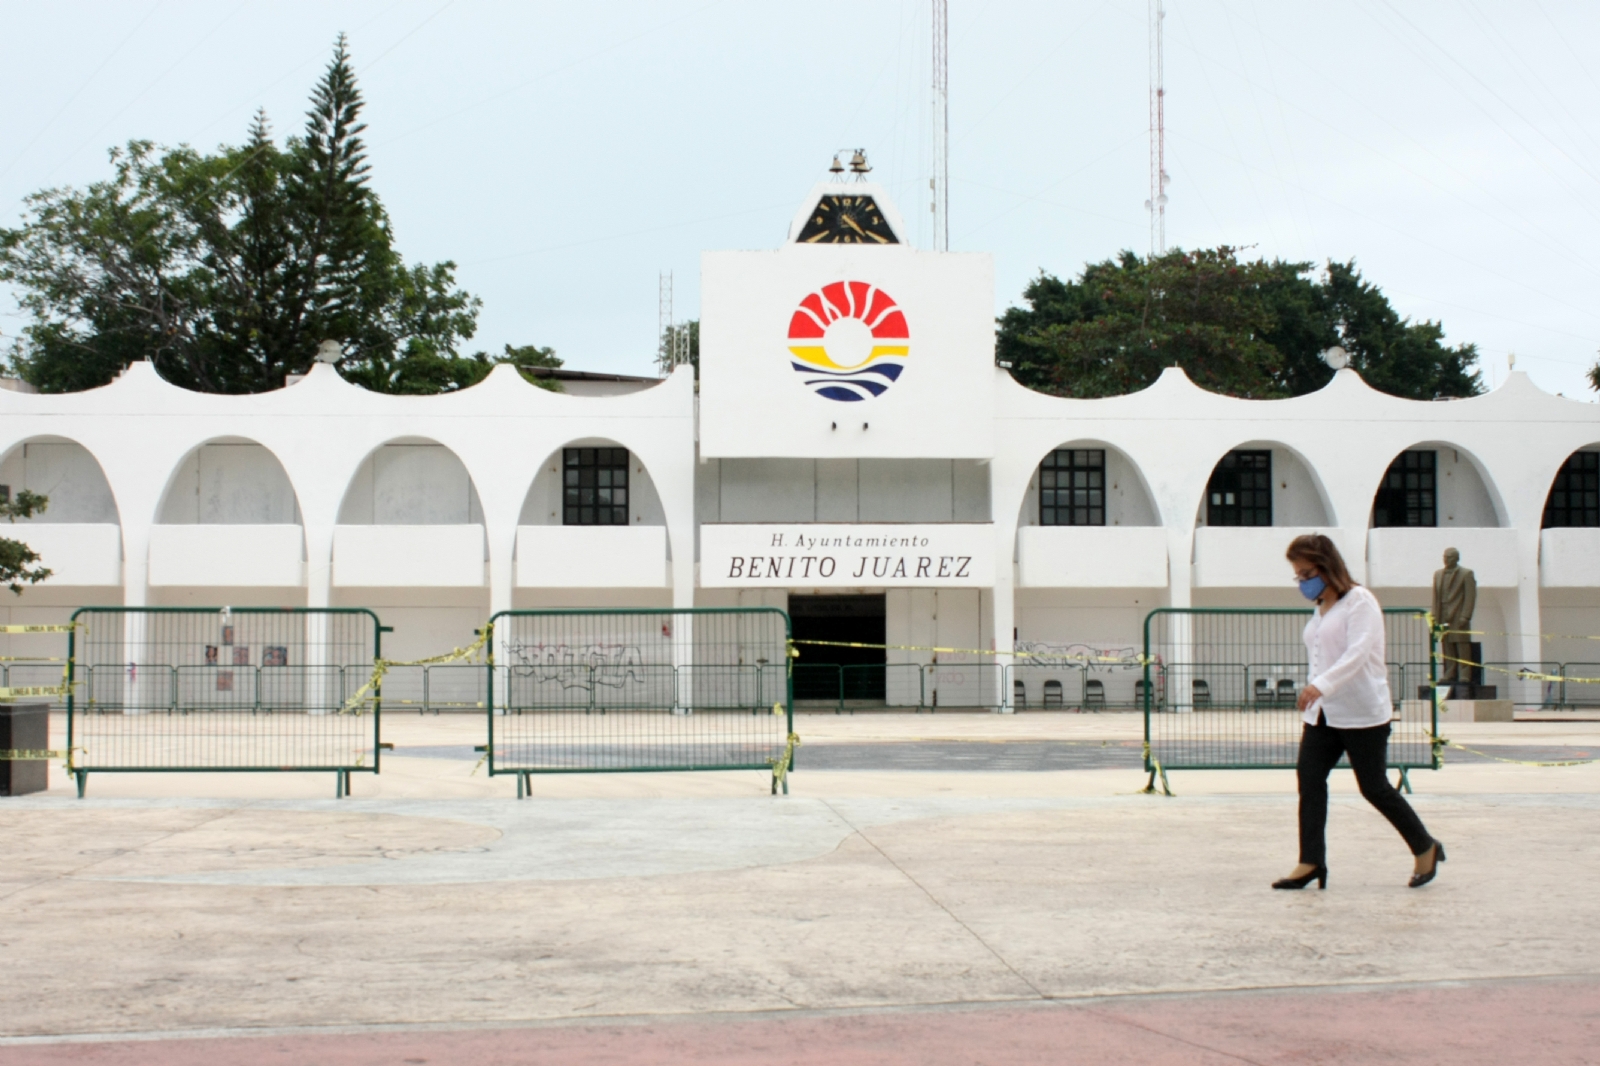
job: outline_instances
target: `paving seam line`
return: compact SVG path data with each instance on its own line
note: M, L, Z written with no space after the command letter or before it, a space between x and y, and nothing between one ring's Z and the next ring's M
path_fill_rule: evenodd
M919 890L937 907L962 928L979 944L1040 999L1047 998L1044 992L1022 974L991 945L958 916L919 881L890 856L863 830L859 828L844 815L829 800L823 799L822 803L904 877Z
M582 1027L640 1026L846 1017L995 1010L1033 1010L1068 1007L1087 1009L1111 1003L1186 1000L1216 996L1367 994L1466 988L1505 984L1600 981L1600 973L1560 973L1321 985L1242 986L1188 991L1120 992L1050 995L1040 998L1008 997L985 1000L930 1001L885 1005L855 1005L819 1008L774 1008L645 1014L576 1016L562 1018L244 1027L218 1027L176 1030L0 1036L0 1047L77 1043L88 1044L190 1040L407 1033L466 1032Z

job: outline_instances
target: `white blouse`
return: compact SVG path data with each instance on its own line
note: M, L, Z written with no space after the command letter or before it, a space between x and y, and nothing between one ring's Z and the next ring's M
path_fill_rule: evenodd
M1387 675L1385 626L1381 608L1371 591L1356 585L1325 612L1315 611L1304 629L1304 640L1308 651L1310 682L1323 694L1305 709L1304 722L1315 725L1320 711L1329 726L1340 728L1368 728L1389 722L1394 715Z

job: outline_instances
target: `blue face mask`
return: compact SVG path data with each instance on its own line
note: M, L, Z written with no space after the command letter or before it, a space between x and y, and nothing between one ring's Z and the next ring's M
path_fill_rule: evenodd
M1328 588L1322 576L1318 575L1298 582L1298 586L1302 595L1309 600L1315 601Z

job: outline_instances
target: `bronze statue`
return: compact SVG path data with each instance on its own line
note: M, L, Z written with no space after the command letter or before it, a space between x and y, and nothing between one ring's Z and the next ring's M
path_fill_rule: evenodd
M1472 635L1470 631L1476 600L1476 581L1472 570L1459 566L1460 553L1454 547L1445 549L1443 557L1445 568L1435 572L1433 579L1432 614L1436 624L1444 628L1440 641L1441 667L1438 682L1451 684L1471 682L1472 668L1467 664L1471 659Z

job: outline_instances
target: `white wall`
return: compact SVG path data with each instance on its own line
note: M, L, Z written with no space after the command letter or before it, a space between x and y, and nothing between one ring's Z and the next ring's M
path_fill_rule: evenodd
M1443 567L1443 552L1453 546L1459 552L1461 565L1473 570L1479 587L1517 588L1519 582L1517 530L1489 528L1425 528L1401 527L1370 530L1368 547L1369 581L1376 587L1432 588L1432 574Z
M1017 531L1018 587L1085 588L1122 587L1165 587L1168 580L1167 542L1164 530L1157 527L1025 526Z
M1600 528L1553 528L1541 530L1540 584L1548 588L1600 588Z
M564 524L563 512L564 502L563 449L567 447L619 447L614 441L588 438L569 442L549 456L539 469L528 491L518 522L519 527ZM630 454L628 497L631 523L644 526L664 526L666 522L665 510L649 471L639 457Z
M1471 456L1456 446L1442 443L1432 443L1423 446L1437 451L1438 521L1439 527L1497 527L1503 525L1493 501Z
M1119 450L1096 441L1077 441L1063 444L1060 447L1105 449L1106 479L1106 526L1160 526L1160 520L1142 477L1131 461ZM1023 500L1019 524L1025 526L1040 525L1040 492L1038 468L1036 463Z
M1239 445L1229 450L1268 450L1271 455L1272 518L1274 527L1324 527L1332 524L1332 519L1315 479L1303 460L1296 452L1279 444L1263 441L1251 441ZM1197 512L1196 526L1207 525L1208 499L1202 496Z
M121 531L117 525L92 523L50 523L30 522L10 531L0 525L0 534L25 544L41 557L39 565L52 570L47 586L34 586L24 591L32 591L47 587L117 586L121 581ZM14 598L7 591L4 598Z
M282 523L251 525L235 523L197 524L158 524L152 532L149 549L149 583L154 586L225 587L301 587L305 584L303 534L299 525Z
M25 489L49 497L47 511L30 519L17 519L19 523L34 522L49 524L78 523L117 524L119 519L115 500L100 465L86 449L77 443L61 440L34 440L11 449L0 463L0 484L8 485L13 496Z
M442 525L475 524L483 522L483 512L474 486L462 461L450 449L432 442L390 442L377 449L362 462L351 481L340 510L340 525Z
M516 579L518 587L569 588L660 588L669 584L665 529L661 526L582 526L538 525L518 527Z
M970 460L919 459L766 459L712 459L699 464L696 501L698 522L743 523L788 522L987 522L990 514L988 465Z
M482 587L485 583L485 539L483 526L476 524L442 525L348 524L334 528L332 584L345 587L389 588L402 587Z
M299 511L292 484L278 459L266 447L250 442L212 442L192 451L172 477L162 503L158 520L159 524L293 524L299 522Z
M1273 484L1273 521L1275 526L1296 527L1324 527L1333 524L1333 517L1329 513L1314 479L1303 461L1295 452L1280 445L1271 445Z

